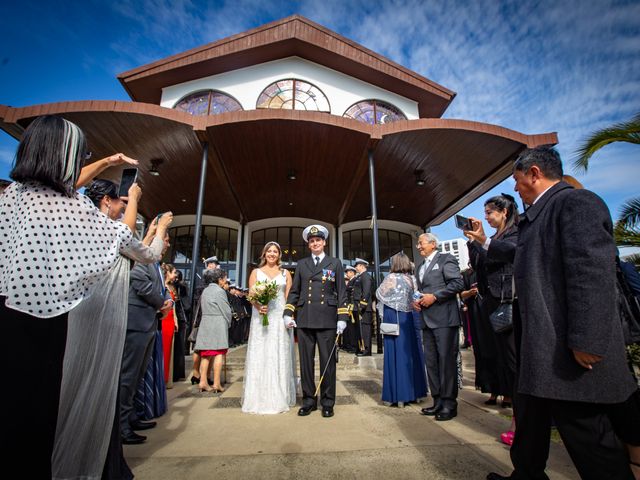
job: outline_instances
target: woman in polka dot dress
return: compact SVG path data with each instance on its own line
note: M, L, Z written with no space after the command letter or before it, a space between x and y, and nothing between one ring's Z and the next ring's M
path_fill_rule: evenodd
M51 459L55 435L69 312L76 307L108 278L109 273L124 253L131 250L134 239L128 225L108 219L89 199L76 191L87 152L84 134L75 124L56 116L44 116L34 120L23 134L10 176L14 181L0 197L0 317L3 321L3 334L0 341L0 360L4 366L19 365L26 372L37 372L38 390L16 391L4 396L5 407L0 410L0 421L6 441L3 452L5 460L3 467L8 471L20 472L24 468L23 455L28 452L28 476L35 478L51 478ZM123 155L118 155L109 161L117 166L127 160ZM93 166L84 177L89 178L99 167Z

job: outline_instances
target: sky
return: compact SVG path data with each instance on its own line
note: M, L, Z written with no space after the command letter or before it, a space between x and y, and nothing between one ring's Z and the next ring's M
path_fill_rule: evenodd
M63 2L38 1L2 2L0 13L4 36L0 48L0 104L17 107L52 102L76 100L131 100L115 77L121 72L258 26L297 13L359 43L458 93L443 118L471 120L495 124L529 134L557 131L564 168L606 201L615 219L623 202L639 194L640 146L617 143L604 148L592 159L588 174L576 174L572 168L575 152L585 137L595 130L629 119L640 111L640 1L582 0L352 0L325 0L273 1L264 0L190 1L135 0L125 1L70 0ZM0 131L0 178L8 178L17 143L10 136ZM462 210L463 216L483 216L483 200L499 192L513 193L514 182L510 178ZM432 229L442 240L461 236L450 219Z

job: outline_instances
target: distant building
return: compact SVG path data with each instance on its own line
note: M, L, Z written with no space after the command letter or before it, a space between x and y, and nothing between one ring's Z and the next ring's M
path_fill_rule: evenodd
M445 253L449 253L455 256L458 261L460 269L464 270L468 268L469 259L469 255L468 248L466 244L467 240L462 238L440 241L439 247L439 251Z

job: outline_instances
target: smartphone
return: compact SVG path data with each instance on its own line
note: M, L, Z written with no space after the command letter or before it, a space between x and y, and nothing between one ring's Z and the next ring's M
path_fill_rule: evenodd
M118 196L123 197L128 196L128 192L132 185L136 182L138 174L138 168L127 168L123 170L122 175L120 182Z
M464 231L469 231L473 230L473 226L471 221L469 218L459 215L455 215L455 219L456 227Z

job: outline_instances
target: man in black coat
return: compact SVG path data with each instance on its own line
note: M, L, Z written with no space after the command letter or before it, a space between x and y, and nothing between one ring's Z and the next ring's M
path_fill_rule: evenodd
M374 293L372 277L368 274L367 269L369 264L366 260L359 258L355 258L355 265L357 274L353 282L354 315L356 320L356 332L358 339L359 351L355 354L358 356L371 356L372 332L372 300Z
M451 254L437 252L438 238L429 232L419 236L417 248L424 259L419 265L416 272L417 289L424 295L415 304L422 314L423 326L423 341L429 389L434 401L434 406L422 409L422 414L433 416L439 421L452 420L457 414L458 372L457 361L459 349L459 338L460 316L458 310L457 294L464 289L464 285L457 259Z
M494 258L514 259L514 274L520 317L514 326L520 339L519 376L514 408L517 429L510 455L515 469L509 478L491 472L487 478L493 480L506 478L547 479L545 472L552 417L582 479L633 479L628 460L613 432L606 412L611 406L626 401L637 388L627 370L621 328L615 302L615 248L609 211L601 199L589 190L577 190L562 181L562 165L559 154L549 146L523 151L514 165L515 188L524 202L530 205L519 224L519 240L515 249L496 240L487 241L479 221L474 221L474 234Z
M328 232L324 226L312 225L303 230L303 238L311 250L312 256L301 259L298 263L284 310L284 320L287 327L297 326L300 361L301 380L303 395L302 405L297 414L304 417L317 409L316 386L314 378L315 348L317 344L319 350L321 375L326 365L326 371L322 380L320 401L323 417L331 417L334 413L336 382L336 357L333 350L336 345L336 333L342 333L346 327L348 312L346 304L346 288L341 260L325 255L324 249ZM296 320L291 319L295 310Z

